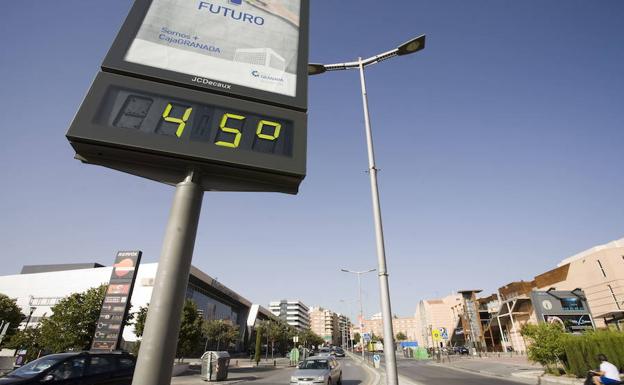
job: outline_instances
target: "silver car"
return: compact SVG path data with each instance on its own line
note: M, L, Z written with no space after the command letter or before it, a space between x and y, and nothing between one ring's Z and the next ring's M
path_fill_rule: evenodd
M342 385L342 368L336 359L330 356L328 357L313 356L300 363L297 370L292 374L290 384L305 385L321 384L330 385Z

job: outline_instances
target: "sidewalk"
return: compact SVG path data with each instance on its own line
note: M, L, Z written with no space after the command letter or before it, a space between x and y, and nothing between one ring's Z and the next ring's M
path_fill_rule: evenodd
M481 374L487 376L500 377L509 380L529 384L564 384L569 385L582 384L584 380L566 377L543 376L544 371L541 365L529 362L526 356L491 355L487 357L465 357L451 356L449 361L447 356L443 361L439 363L433 361L429 364L432 365Z

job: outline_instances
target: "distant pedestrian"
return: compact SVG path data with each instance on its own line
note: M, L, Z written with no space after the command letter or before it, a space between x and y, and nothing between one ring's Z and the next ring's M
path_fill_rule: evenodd
M596 385L605 385L620 384L620 378L619 371L616 366L609 362L607 358L604 354L599 354L597 358L600 362L600 366L598 371L590 371L591 374L593 374L593 383Z

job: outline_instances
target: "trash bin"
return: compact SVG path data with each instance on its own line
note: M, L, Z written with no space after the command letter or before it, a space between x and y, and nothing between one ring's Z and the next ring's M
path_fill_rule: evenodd
M230 356L228 352L224 351L208 351L203 354L201 358L201 378L205 381L219 381L227 379L230 360Z

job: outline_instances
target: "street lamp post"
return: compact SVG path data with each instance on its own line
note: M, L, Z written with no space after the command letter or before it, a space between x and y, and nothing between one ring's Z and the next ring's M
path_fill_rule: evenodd
M375 271L377 269L371 269L363 271L354 271L346 269L341 269L341 271L348 273L352 273L357 275L358 289L358 295L360 307L359 321L360 337L360 341L362 349L362 358L365 358L364 348L363 329L363 306L362 302L361 279L361 275L367 273Z
M425 45L425 34L407 42L392 50L364 59L359 56L358 61L332 64L308 64L308 75L320 74L329 71L353 69L359 69L363 104L368 157L369 171L375 227L379 275L380 295L384 333L384 351L386 367L386 377L388 385L398 385L398 380L392 323L392 317L388 278L388 273L386 265L385 249L377 177L377 169L375 164L374 151L364 73L364 67L378 63L396 56L401 56L417 52L423 49Z

